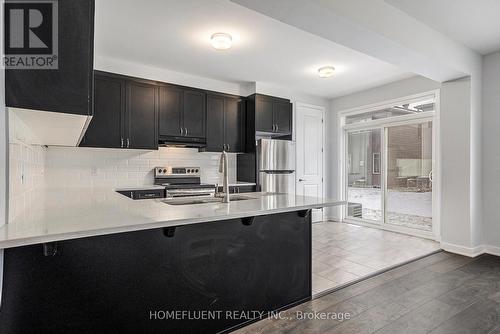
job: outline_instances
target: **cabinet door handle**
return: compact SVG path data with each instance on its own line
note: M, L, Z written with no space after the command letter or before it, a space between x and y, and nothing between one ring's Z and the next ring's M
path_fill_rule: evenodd
M128 137L127 139L127 148L131 147L130 146L130 141Z
M184 128L180 127L180 134L183 135L183 129Z
M124 146L124 140L125 139L121 138L121 148L125 147Z
M276 124L276 131L279 131L279 126L280 125Z
M188 134L188 129L189 128L185 127L185 136L189 135Z
M228 143L227 145L227 149L229 152L230 148L230 145Z

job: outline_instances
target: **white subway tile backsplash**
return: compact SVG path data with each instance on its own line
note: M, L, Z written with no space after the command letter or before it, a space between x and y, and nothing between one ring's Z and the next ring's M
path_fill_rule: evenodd
M37 190L44 186L45 182L45 159L46 149L40 146L30 145L24 143L13 139L9 144L9 221L26 211L26 206L32 207L42 200L39 196Z
M101 186L112 186L117 187L150 185L154 182L153 168L159 166L184 166L201 167L202 173L202 183L222 183L222 177L218 171L220 153L199 153L197 149L179 148L161 148L157 151L106 149L86 148L48 147L46 158L46 187ZM230 181L236 181L236 154L229 154L229 167Z
M154 181L153 168L159 166L184 166L201 168L201 182L211 184L222 183L222 176L218 171L220 153L199 153L197 149L177 148L161 148L157 151L62 147L45 147L27 144L16 139L11 139L9 150L9 221L31 210L25 210L26 206L34 207L42 205L43 201L41 188L46 187L58 188L79 187L122 187L152 185ZM230 183L236 181L236 154L228 154Z

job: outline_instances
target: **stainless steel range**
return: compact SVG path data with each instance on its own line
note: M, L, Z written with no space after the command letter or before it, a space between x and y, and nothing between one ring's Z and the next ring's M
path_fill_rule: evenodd
M176 167L168 166L166 167L156 167L154 170L154 181L155 185L159 185L165 187L165 198L192 197L198 197L215 196L215 185L211 184L201 184L201 167Z

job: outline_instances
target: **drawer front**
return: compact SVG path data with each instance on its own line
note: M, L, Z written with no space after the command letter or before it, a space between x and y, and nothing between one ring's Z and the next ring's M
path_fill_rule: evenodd
M163 189L160 189L156 190L138 190L134 192L134 199L146 199L157 198L161 198L165 197L165 193Z

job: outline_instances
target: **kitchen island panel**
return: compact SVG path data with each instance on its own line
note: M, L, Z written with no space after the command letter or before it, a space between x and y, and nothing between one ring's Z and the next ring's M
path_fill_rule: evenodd
M270 311L288 307L311 298L311 223L310 210L292 212L114 234L5 249L3 294L0 316L0 333L29 333L33 332L70 333L176 333L180 332L201 333L214 333L242 325L251 319L228 319L226 311L247 311L255 316L254 311ZM197 311L221 311L216 320L172 320L160 319L166 311L189 311L192 316Z

